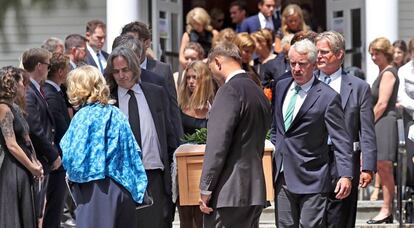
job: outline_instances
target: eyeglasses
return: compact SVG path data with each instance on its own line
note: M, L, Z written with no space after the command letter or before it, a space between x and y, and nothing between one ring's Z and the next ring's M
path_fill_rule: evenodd
M323 56L327 55L332 51L328 50L318 50L318 54L319 54Z
M40 62L38 63L43 64L44 64L48 66L47 69L50 70L51 68L51 64L50 63Z

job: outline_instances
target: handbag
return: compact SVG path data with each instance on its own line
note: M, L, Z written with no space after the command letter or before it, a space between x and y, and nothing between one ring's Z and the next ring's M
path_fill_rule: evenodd
M153 198L147 189L146 189L144 193L144 195L143 202L139 204L140 203L137 203L136 210L142 209L153 205Z

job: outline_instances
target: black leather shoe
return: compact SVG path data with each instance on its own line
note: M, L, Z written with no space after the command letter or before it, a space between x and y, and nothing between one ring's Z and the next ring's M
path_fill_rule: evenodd
M379 220L375 220L371 219L367 221L367 224L380 224L384 223L389 224L393 223L393 216L392 214L388 216L383 219Z

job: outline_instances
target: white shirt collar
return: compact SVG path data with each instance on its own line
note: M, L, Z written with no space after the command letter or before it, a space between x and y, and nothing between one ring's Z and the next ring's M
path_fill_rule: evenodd
M53 86L58 92L62 90L61 89L59 85L58 85L54 82L50 80L46 80L45 83L47 83Z
M324 81L324 77L326 76L330 76L331 80L331 82L336 80L342 76L342 69L341 66L338 70L330 75L326 75L324 72L320 71L319 79L322 81Z
M91 53L92 56L96 56L96 54L97 54L94 50L89 44L88 42L86 45L87 46L87 50Z
M233 71L233 72L229 74L225 81L226 84L229 80L230 80L236 75L238 74L245 73L245 70L240 69L240 70Z
M34 79L30 78L30 81L34 84L36 89L40 92L40 84L36 81Z
M147 68L147 58L146 56L143 62L142 62L140 66L141 68L146 70Z
M260 21L266 22L267 20L267 18L262 14L264 13L259 12L258 15Z
M301 91L302 90L307 93L310 89L312 86L315 79L316 78L312 76L312 77L309 81L299 87L301 87ZM294 84L292 88L293 88L297 85L295 81L291 84Z
M135 84L134 86L129 89L128 89L118 86L118 88L119 100L122 96L123 97L127 94L129 90L131 90L138 94L143 93L141 88L139 84Z

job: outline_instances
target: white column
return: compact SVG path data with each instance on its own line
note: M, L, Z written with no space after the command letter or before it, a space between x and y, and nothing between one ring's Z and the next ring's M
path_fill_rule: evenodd
M368 48L371 41L378 37L385 37L389 39L391 43L398 39L398 1L394 0L366 0L365 10L366 14L366 57L367 55L366 62L367 69L366 74L367 78L367 82L371 84L375 80L379 73L378 68L372 61L369 52Z
M107 41L107 49L109 53L112 49L112 43L115 38L120 35L123 26L131 22L139 19L139 4L140 0L125 0L121 1L113 0L107 0Z

